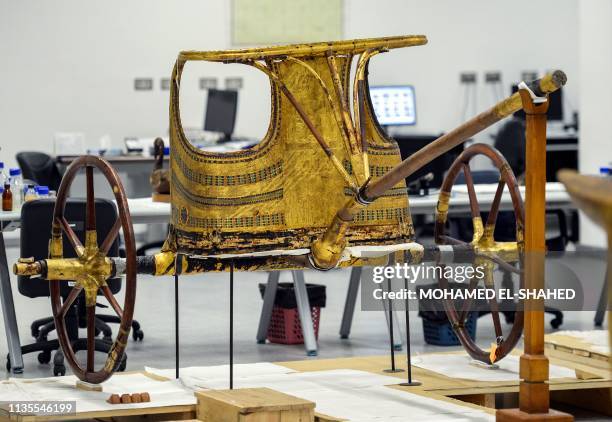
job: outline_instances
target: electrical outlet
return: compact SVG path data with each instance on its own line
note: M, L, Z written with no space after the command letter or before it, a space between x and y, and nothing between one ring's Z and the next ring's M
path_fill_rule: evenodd
M529 82L537 79L538 72L536 71L523 71L521 74L522 81Z
M166 91L170 89L170 78L161 78L160 81L160 89L164 91Z
M460 82L463 84L475 84L477 79L477 75L476 72L462 72L460 75Z
M500 83L501 81L501 72L497 71L492 71L488 72L485 72L485 82L488 83Z
M242 88L243 86L243 79L240 77L234 77L230 78L226 78L225 81L225 88L229 90L238 90Z
M135 78L134 81L134 90L139 91L148 91L153 90L153 79L151 78Z
M218 84L217 78L205 77L203 77L199 79L199 86L200 90L215 89L217 88L217 84Z

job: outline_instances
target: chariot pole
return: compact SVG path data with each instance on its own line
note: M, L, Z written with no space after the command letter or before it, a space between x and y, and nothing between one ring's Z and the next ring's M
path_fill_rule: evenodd
M509 116L523 108L521 94L517 92L444 135L404 160L384 175L374 181L365 184L356 195L349 200L344 207L339 210L325 233L313 243L310 259L313 266L319 269L328 269L337 265L346 244L345 234L348 227L357 213L414 172L441 155L499 121ZM565 84L567 79L564 72L557 70L539 79L524 86L532 98L544 97L548 94L557 90Z

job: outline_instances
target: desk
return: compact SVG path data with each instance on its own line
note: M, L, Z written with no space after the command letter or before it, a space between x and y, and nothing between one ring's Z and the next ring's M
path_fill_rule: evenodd
M152 190L149 179L154 166L155 159L151 156L133 155L124 155L122 156L113 156L103 157L119 174L127 194L131 198L135 198L150 197ZM103 176L95 171L94 176L95 189L97 197L101 197L107 199L113 199L113 194ZM85 183L83 174L79 174L71 189L72 196L85 197ZM56 161L62 172L76 159L82 156L57 156ZM168 157L165 157L165 162L168 163Z
M14 212L0 212L0 299L6 333L8 350L9 350L11 367L14 373L21 373L23 370L23 361L14 305L9 270L7 260L5 243L3 233L6 231L14 230L18 226L20 218L20 211Z
M164 203L154 202L149 198L128 199L129 208L134 224L168 223L170 216L170 203ZM569 196L560 183L547 183L546 203L548 208L555 209L575 209ZM409 196L410 211L412 215L434 215L438 197L437 192L426 196ZM451 197L449 213L456 214L470 212L469 199L467 194L457 193ZM492 204L494 197L494 193L477 193L478 199L483 211ZM500 210L513 210L509 194L506 192L502 197L500 205ZM521 192L524 196L524 191L521 187Z
M6 255L3 232L19 228L20 212L0 212L0 222L2 226L0 233L0 297L12 370L16 373L21 373L23 369L23 361L20 348L20 344L8 265ZM128 204L133 223L140 224L167 223L170 217L170 203L155 203L150 198L128 199ZM559 184L547 184L547 192L546 196L547 206L554 209L568 209L573 208L569 195L558 187ZM437 201L437 194L410 198L410 210L413 215L433 215ZM467 195L457 194L451 198L449 213L462 213L469 212L469 200ZM479 194L478 197L483 210L492 203L494 194ZM512 206L508 195L504 195L500 205L500 209L511 209Z
M106 156L102 157L119 173L129 198L143 198L151 196L152 191L149 178L154 166L155 160L153 156L145 156L137 154L129 155ZM194 140L194 144L205 151L218 153L223 152L237 151L247 148L257 142L257 140L246 138L236 138L229 142L218 144L209 142L199 145ZM113 199L113 195L108 185L101 175L96 172L94 179L95 190L97 197ZM77 175L77 180L72 186L72 196L85 197L85 184L83 175ZM81 155L58 155L55 161L62 171ZM168 167L169 156L164 156L165 168ZM170 145L166 140L166 146Z

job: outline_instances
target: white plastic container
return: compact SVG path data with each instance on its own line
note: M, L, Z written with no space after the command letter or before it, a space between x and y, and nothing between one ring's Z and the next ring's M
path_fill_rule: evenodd
M0 186L1 184L2 188L7 180L7 175L4 169L4 163L2 162L0 162Z
M34 185L30 184L32 185L28 185L28 187L25 193L24 201L27 202L38 199L38 195L34 187Z
M20 168L12 168L9 170L11 191L13 192L13 210L19 210L23 204L24 198L24 189L22 176Z

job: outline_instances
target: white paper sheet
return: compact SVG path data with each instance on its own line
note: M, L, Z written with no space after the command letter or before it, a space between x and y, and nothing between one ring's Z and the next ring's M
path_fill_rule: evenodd
M296 372L270 364L257 364L255 365L242 365L240 376L234 379L235 388L247 388L266 387L315 402L317 412L357 422L396 421L406 421L409 415L410 420L445 421L493 421L494 417L486 412L424 397L419 395L393 389L385 386L399 384L398 378L366 372L345 369L307 372ZM208 389L227 388L226 366L219 367L195 367L181 369L181 382L195 389ZM159 370L148 368L150 372L159 375L174 375L174 370ZM220 373L225 376L217 377Z
M216 365L218 366L198 367L190 367L180 368L180 382L186 387L192 389L202 388L217 389L222 389L229 388L229 365ZM234 384L236 388L242 388L243 379L247 379L291 373L295 371L286 367L265 362L260 363L244 364L238 364L234 365ZM161 369L149 367L145 367L145 372L170 379L175 379L175 369Z
M474 422L495 421L495 416L479 410L394 389L382 386L373 386L361 389L333 390L322 389L302 392L298 396L316 403L316 411L327 415L339 417L355 422L399 421L438 421L442 422L451 421L470 421Z
M196 404L196 399L192 390L185 388L179 381L159 381L142 374L120 374L103 383L103 392L81 390L74 386L77 380L75 376L58 377L33 380L12 378L0 385L0 400L76 401L76 412L85 412L118 409L141 408ZM148 392L151 398L151 402L146 403L110 405L106 401L111 394L139 393Z
M317 412L357 422L424 420L429 422L466 421L486 422L494 420L494 416L479 410L429 398L385 386L398 384L399 378L346 369L300 373L281 366L267 363L254 364L236 365L235 387L239 388L256 387L266 387L315 402ZM137 408L172 405L195 404L196 400L192 390L184 386L190 383L193 388L227 388L227 364L222 366L181 368L181 372L188 380L157 381L142 374L116 375L103 384L104 392L92 392L75 389L76 377L72 376L35 380L13 379L0 384L0 397L39 400L76 400L78 412L95 411L110 409ZM148 391L152 399L151 403L111 405L105 402L111 393L130 393ZM174 370L147 368L150 373L162 376L174 375Z
M519 358L513 355L507 356L495 364L500 368L496 369L489 369L472 364L472 359L466 354L425 354L414 357L412 360L413 365L425 369L453 378L457 378L468 379L476 381L519 381ZM576 378L574 370L568 368L555 365L550 365L549 372L550 379L561 378Z

